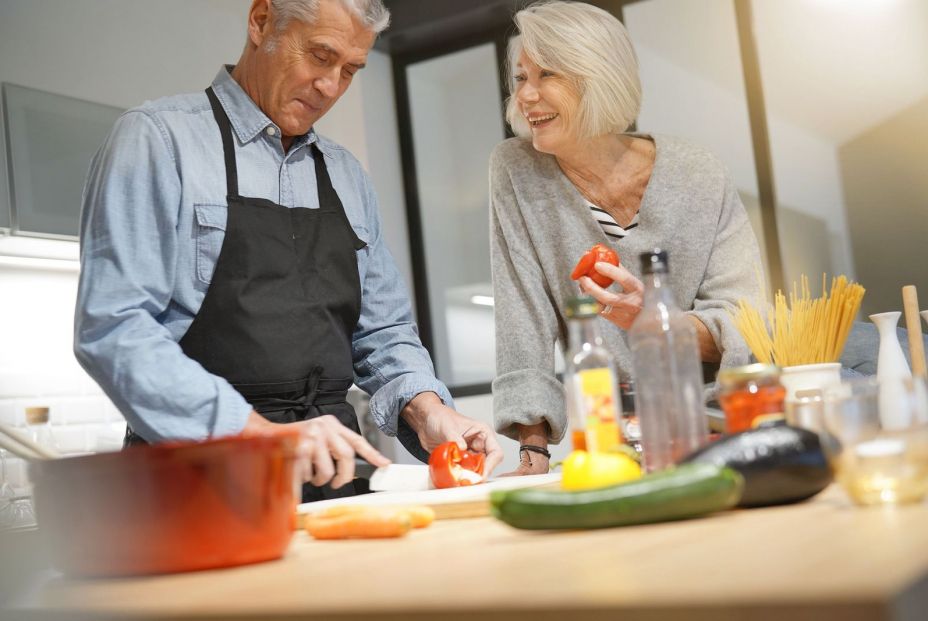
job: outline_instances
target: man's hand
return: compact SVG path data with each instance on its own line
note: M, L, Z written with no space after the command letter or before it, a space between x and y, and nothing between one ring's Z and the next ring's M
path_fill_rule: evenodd
M386 466L391 462L370 445L363 437L341 424L334 416L328 415L297 422L284 424L276 424L265 419L253 410L246 423L243 433L260 433L281 428L295 428L299 430L301 440L298 446L297 472L301 475L302 480L319 486L330 483L333 488L338 488L353 480L355 468L354 458L357 454L376 467Z
M468 418L443 404L437 394L429 392L419 394L410 401L402 411L401 415L417 433L420 442L426 451L430 452L444 442L455 441L461 449L486 453L486 458L484 476L488 477L493 470L503 459L503 453L494 433L486 424Z

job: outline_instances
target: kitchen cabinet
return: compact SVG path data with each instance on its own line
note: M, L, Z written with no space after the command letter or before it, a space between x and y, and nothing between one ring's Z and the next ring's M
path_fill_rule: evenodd
M554 533L516 531L491 518L443 520L399 540L319 542L298 531L285 558L279 561L226 570L128 579L75 581L53 576L3 613L3 619L136 618L157 619L422 619L504 621L573 618L591 619L719 621L729 619L775 620L923 620L928 606L928 504L880 508L855 508L835 485L812 500L798 505L726 512L698 520L624 528Z
M0 183L0 214L0 227L10 228L13 234L69 239L77 238L83 186L93 157L102 144L122 109L3 82L2 88L4 131L6 139L4 181Z

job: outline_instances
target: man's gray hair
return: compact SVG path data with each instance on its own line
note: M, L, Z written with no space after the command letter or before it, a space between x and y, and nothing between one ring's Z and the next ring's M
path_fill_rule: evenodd
M508 60L511 74L521 50L540 67L562 75L576 88L581 99L576 121L577 135L584 138L623 132L635 121L640 108L641 92L637 58L627 31L620 21L604 10L586 3L544 0L519 11L514 19L520 34L510 41ZM507 119L516 135L526 137L531 133L527 122L521 114L515 94L515 82L510 80L510 98L507 102Z
M389 11L384 5L382 0L335 0L360 20L362 24L375 34L381 33L389 25L390 17ZM295 19L309 23L315 22L318 12L320 0L271 0L277 19L275 26L276 31L283 30L291 20Z

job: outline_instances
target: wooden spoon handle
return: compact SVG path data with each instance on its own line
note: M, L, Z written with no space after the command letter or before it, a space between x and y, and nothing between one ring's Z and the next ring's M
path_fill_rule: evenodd
M34 442L23 433L9 426L0 423L0 447L1 447L25 459L30 460L53 459L59 457L56 453Z
M926 361L919 314L919 310L916 287L912 285L907 285L902 288L904 310L911 358L913 375L928 380L928 369L926 369Z

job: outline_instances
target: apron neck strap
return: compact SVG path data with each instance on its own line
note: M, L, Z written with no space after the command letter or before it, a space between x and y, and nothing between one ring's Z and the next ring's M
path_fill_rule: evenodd
M315 173L320 205L328 205L332 208L342 209L342 204L338 195L334 188L325 163L325 157L318 145L316 141L310 144L314 161Z
M226 172L227 188L227 197L238 197L237 168L233 138L231 128L231 124L227 115L220 103L212 87L208 87L206 91L212 110L215 119L219 127L222 138Z

